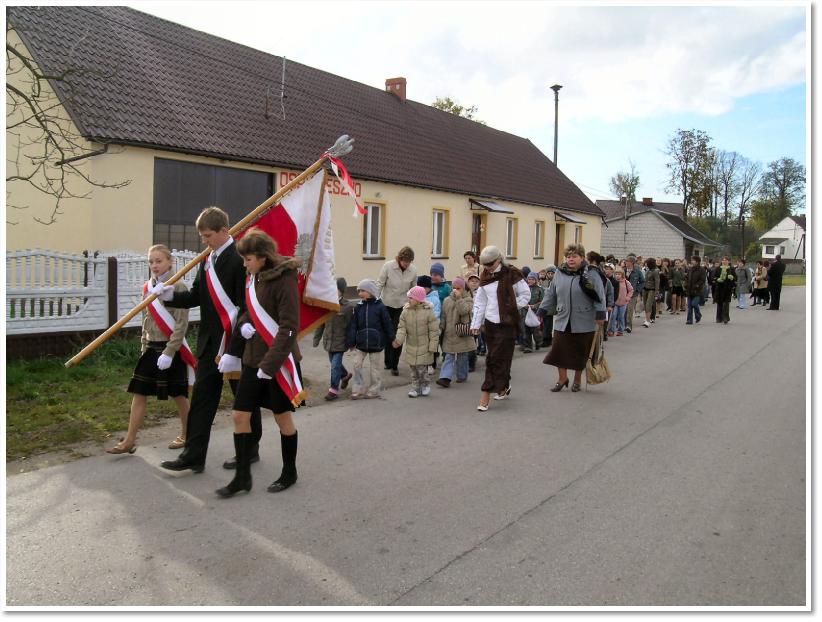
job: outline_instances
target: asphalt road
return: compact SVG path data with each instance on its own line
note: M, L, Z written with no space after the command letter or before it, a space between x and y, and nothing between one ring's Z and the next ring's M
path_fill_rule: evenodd
M477 413L481 367L466 384L434 389L430 398L408 399L405 387L388 388L382 400L326 403L299 412L299 483L284 493L272 495L264 491L280 470L279 441L273 418L266 418L261 462L253 466L254 490L225 501L213 493L231 477L219 464L234 451L229 428L216 429L205 473L167 473L158 463L175 455L162 444L142 445L134 456L101 456L7 477L7 606L194 606L198 605L311 606L806 606L806 525L805 288L785 288L781 312L733 309L730 325L715 325L710 303L701 325L684 326L684 316L662 316L653 327L608 342L607 356L615 378L581 393L548 393L556 374L537 353L514 358L512 398Z

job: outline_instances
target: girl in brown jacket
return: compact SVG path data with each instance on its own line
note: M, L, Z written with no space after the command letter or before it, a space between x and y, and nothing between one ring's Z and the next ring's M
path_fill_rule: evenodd
M440 320L440 328L443 336L442 349L445 355L437 384L446 388L450 386L456 369L456 382L461 383L466 381L469 373L469 354L475 350L474 338L469 332L473 302L471 295L465 291L465 283L463 279L458 277L453 280L451 294L444 300ZM457 324L462 327L462 334L457 333Z
M253 440L250 424L251 412L257 406L272 410L280 432L283 467L280 477L268 487L268 491L275 493L288 488L297 481L296 460L298 438L292 414L304 398L299 367L300 354L297 344L299 327L298 260L278 255L275 241L261 230L253 228L237 243L237 250L242 257L248 274L246 289L247 310L237 321L232 339L246 339L242 360L242 372L233 407L234 439L237 461L235 477L228 485L215 491L222 497L229 497L242 490L251 491L250 453Z

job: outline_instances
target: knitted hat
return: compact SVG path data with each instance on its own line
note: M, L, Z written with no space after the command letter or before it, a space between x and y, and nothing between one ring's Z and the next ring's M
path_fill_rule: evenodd
M528 274L527 278L537 280L539 279L539 277L538 273L532 271Z
M531 272L531 268L527 266L524 266L521 270L523 278L527 278L528 276Z
M430 271L430 275L438 274L441 278L445 279L445 269L442 263L437 262L431 265Z
M480 263L484 265L492 263L496 260L502 258L502 255L498 247L494 246L487 246L481 251L480 258Z
M357 288L358 292L360 290L365 291L372 295L376 299L378 295L378 287L376 282L372 279L364 279L358 283Z
M451 283L453 288L454 287L458 287L462 289L465 289L466 284L464 279L460 277L457 277L453 279Z
M426 288L432 288L432 281L430 276L426 275L420 275L417 279L417 285Z
M550 272L555 273L557 269L556 266L552 265L551 265L546 268L546 272Z
M475 279L478 281L480 280L479 276L475 274L470 274L472 275L469 275L467 280L469 281L473 279Z
M347 287L347 282L344 277L343 279L342 277L337 279L337 288L340 293L344 293L346 291Z
M426 293L424 288L420 286L413 286L407 293L407 297L412 300L419 302L424 302L426 299Z

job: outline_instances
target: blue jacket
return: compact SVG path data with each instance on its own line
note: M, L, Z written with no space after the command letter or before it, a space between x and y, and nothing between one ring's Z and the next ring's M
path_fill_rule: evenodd
M387 345L395 340L395 332L388 312L382 301L374 298L369 298L361 301L355 306L353 316L349 325L346 340L346 348L355 347L364 352L378 352L384 350Z
M437 319L439 320L441 315L441 299L437 289L433 289L426 295L426 300L432 304L434 313ZM449 286L449 293L451 291Z
M633 297L638 297L642 295L642 291L644 287L645 278L645 274L639 266L635 265L628 278L634 289Z
M540 315L554 315L553 329L563 333L570 322L572 333L581 333L594 332L598 327L596 323L597 319L605 320L606 296L602 281L595 272L588 273L588 281L592 283L601 302L595 301L587 296L581 289L578 276L571 276L558 269L540 307Z

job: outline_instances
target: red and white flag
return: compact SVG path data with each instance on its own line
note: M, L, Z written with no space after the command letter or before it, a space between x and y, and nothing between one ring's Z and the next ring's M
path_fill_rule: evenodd
M334 247L331 226L331 209L330 196L326 188L326 174L324 170L316 174L290 193L253 224L268 234L277 242L280 255L298 257L303 260L298 273L298 285L301 304L300 311L299 338L332 318L339 310L339 298L334 270ZM244 232L235 237L241 238Z

